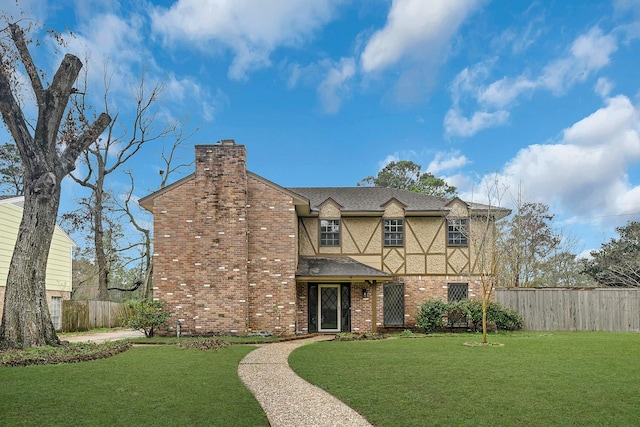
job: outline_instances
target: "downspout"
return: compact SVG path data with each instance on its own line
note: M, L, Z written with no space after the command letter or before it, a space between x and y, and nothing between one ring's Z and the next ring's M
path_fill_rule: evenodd
M377 334L377 281L373 279L372 284L372 323L373 321L372 327L372 331Z

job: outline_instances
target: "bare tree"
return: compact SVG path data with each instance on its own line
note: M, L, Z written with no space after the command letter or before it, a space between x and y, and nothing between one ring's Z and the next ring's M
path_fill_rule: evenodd
M488 180L485 182L486 190L485 198L486 202L482 209L475 208L476 214L471 218L467 232L470 252L473 262L469 273L480 277L482 296L482 343L487 344L487 312L488 304L492 299L496 284L497 273L501 262L501 253L498 249L496 241L496 220L504 217L511 212L499 206L506 191L497 178L492 182Z
M60 202L62 179L75 169L76 158L106 129L112 119L104 112L81 133L68 141L64 147L58 146L60 126L72 94L76 91L74 84L82 67L80 59L70 54L65 55L49 86L45 88L28 48L24 32L17 23L11 23L2 32L8 32L11 42L2 44L2 63L0 67L0 113L19 151L24 170L25 200L22 219L8 274L0 336L0 342L3 347L25 347L60 344L50 317L46 299L45 278L48 255ZM28 78L37 104L38 114L33 135L17 98L16 74L21 65Z
M151 298L152 294L151 289L152 272L153 268L152 245L152 236L150 228L145 228L139 218L141 213L137 204L133 204L134 198L135 182L133 174L130 170L125 172L129 176L130 182L130 189L122 198L121 204L119 203L120 209L128 218L133 227L141 234L142 239L138 244L140 251L139 258L142 266L139 284L143 285L143 294L145 298ZM165 167L159 171L161 177L160 188L164 188L170 176L180 172L183 169L191 166L194 162L185 163L180 161L179 151L184 148L184 145L194 133L185 136L183 126L179 132L175 133L173 142L169 149L163 144L161 155Z
M541 275L541 270L545 268L545 264L563 239L552 229L550 222L555 215L549 213L549 206L542 203L519 202L517 204L517 210L512 219L503 223L499 235L498 246L502 259L500 278L501 285L508 287L524 287L531 286Z
M106 135L88 148L81 156L87 172L81 177L71 176L76 182L90 191L90 195L79 200L81 210L65 214L63 218L78 228L85 227L91 231L92 245L98 276L98 300L109 300L109 289L129 290L112 283L112 268L117 262L124 263L119 259L139 243L122 243L125 239L115 239L112 224L120 221L112 219L118 214L118 195L112 193L108 188L109 177L121 170L123 166L135 156L144 145L170 137L182 130L177 122L166 122L159 115L159 100L163 88L163 84L155 84L149 89L143 73L139 84L133 90L133 104L137 106L129 124L117 115L108 127ZM110 81L105 70L105 80L104 109L109 112L108 100ZM77 110L86 111L81 97L77 102ZM82 128L86 124L86 120L78 126ZM74 128L69 133L74 134Z

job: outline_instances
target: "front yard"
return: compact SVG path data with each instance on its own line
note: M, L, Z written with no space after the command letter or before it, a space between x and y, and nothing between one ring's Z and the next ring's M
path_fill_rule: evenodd
M368 341L320 342L301 347L292 353L289 364L300 375L330 392L361 413L376 426L484 425L488 426L609 425L640 425L638 398L640 394L640 333L558 332L550 333L518 332L490 334L490 342L504 343L504 347L466 347L464 342L480 340L477 334L434 335L422 338L394 338ZM231 345L215 351L158 345L134 348L110 358L71 364L0 368L0 425L142 425L267 426L268 422L261 408L237 376L238 362L254 347L243 345Z
M267 418L251 393L246 389L237 375L238 362L254 347L235 345L225 347L217 351L181 348L176 346L159 346L135 347L111 358L71 364L0 368L0 426L177 426L181 425L200 426L268 426Z
M623 426L640 425L640 362L640 333L560 332L548 333L518 332L490 336L490 341L504 343L504 347L465 347L464 342L480 339L477 335L432 336L418 339L390 339L379 341L337 342L321 342L299 348L289 358L290 365L302 377L326 390L361 413L376 426L415 426L448 425L491 426L614 425Z

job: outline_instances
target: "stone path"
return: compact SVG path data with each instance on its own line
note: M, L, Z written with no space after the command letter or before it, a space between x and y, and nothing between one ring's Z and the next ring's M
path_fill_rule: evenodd
M307 382L295 374L288 364L288 356L297 347L316 341L331 339L331 336L317 336L312 338L280 343L265 344L248 354L240 363L238 370L239 376L256 398L265 412L272 427L291 427L308 426L325 427L347 426L351 427L372 426L362 416L339 400L323 390Z
M105 332L85 333L80 333L76 335L67 335L59 336L61 341L78 342L87 342L91 341L97 343L109 341L119 340L127 338L144 338L145 336L143 332L139 331L123 329Z

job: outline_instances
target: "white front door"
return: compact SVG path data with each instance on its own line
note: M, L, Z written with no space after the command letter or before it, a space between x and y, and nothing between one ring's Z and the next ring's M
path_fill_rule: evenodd
M341 328L340 307L341 307L340 294L340 285L319 285L318 311L320 319L318 331L323 332L339 332Z

